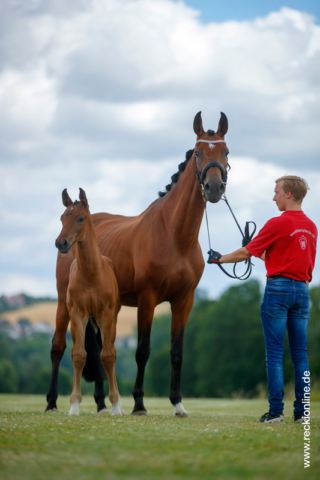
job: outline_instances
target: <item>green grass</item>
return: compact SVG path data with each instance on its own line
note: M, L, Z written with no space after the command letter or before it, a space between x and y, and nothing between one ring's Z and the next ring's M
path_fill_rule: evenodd
M146 398L145 403L149 412L149 417L133 417L129 415L122 417L100 416L95 413L95 405L92 397L84 397L80 417L68 417L69 397L58 397L59 413L44 413L45 403L44 396L18 395L0 395L0 479L5 480L34 480L73 479L80 480L157 479L250 479L320 479L320 457L319 453L320 439L319 423L320 417L320 402L311 402L311 468L303 469L303 425L292 424L292 402L286 401L285 424L265 426L256 421L268 408L266 400L211 399L186 399L182 402L190 414L189 418L172 418L173 409L168 399ZM128 415L131 411L134 401L128 397L123 399L123 406Z

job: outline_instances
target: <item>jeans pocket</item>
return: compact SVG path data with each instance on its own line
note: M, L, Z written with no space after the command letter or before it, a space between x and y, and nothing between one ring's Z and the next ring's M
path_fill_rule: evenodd
M274 317L276 317L280 315L289 308L289 293L277 292L267 292L266 307L266 312L270 315Z
M305 294L300 294L299 297L299 309L298 311L301 316L306 319L309 318L309 295Z

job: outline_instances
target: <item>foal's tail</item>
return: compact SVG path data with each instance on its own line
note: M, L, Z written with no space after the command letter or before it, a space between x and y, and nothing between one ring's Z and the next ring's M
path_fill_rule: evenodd
M87 353L87 357L85 366L83 370L82 375L86 381L90 382L97 381L106 381L107 377L106 372L101 362L100 354L102 347L102 342L99 328L96 334L94 327L89 319L86 329L85 338L85 349Z

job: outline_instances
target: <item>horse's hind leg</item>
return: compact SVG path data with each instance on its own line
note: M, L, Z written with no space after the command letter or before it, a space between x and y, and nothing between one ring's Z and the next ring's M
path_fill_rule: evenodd
M147 411L144 406L143 400L144 394L143 386L145 370L146 365L150 355L150 337L155 305L156 305L155 296L151 294L139 297L138 306L138 344L136 352L136 359L138 370L135 384L132 392L135 402L135 403L132 415L147 415Z
M116 355L116 350L114 346L116 335L116 322L117 318L114 311L113 313L111 309L109 309L107 314L103 317L99 323L100 325L102 342L101 361L107 373L109 384L109 399L112 405L112 415L123 415L122 403L117 384L115 371Z
M79 415L79 406L82 400L81 389L81 377L84 366L86 362L86 357L87 355L84 347L85 341L85 328L87 320L82 319L77 314L72 314L71 323L71 333L73 342L72 351L72 359L74 370L73 390L70 399L71 409L70 407L69 415Z
M101 335L99 328L97 335L91 320L87 324L85 336L85 349L87 353L87 360L82 375L89 382L95 381L94 399L97 405L97 413L108 413L105 403L104 383L107 379L106 373L101 361L100 355L102 347Z
M171 347L170 355L171 353L172 376L171 383L170 400L174 407L174 416L187 417L188 413L184 408L181 402L182 398L181 391L181 373L183 357L183 345L184 333L187 322L194 300L194 295L192 294L182 301L172 302L171 306L172 312L171 339Z
M65 296L59 298L56 317L56 330L52 342L51 354L52 366L52 371L50 385L47 394L47 404L46 411L56 411L57 407L56 400L57 402L58 392L57 388L58 380L59 366L66 347L66 334L69 322L69 316L66 304Z

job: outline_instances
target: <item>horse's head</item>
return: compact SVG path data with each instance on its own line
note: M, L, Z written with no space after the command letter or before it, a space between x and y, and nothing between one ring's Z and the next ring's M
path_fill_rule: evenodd
M224 137L228 129L228 121L226 115L222 111L217 132L210 130L205 132L202 125L201 112L198 112L195 117L193 127L197 136L197 140L194 152L198 169L201 176L201 182L204 188L204 192L207 200L212 203L217 203L225 191L228 161L227 157L229 152ZM216 164L211 164L213 162Z
M65 188L62 193L62 200L63 204L66 208L65 212L61 215L62 229L55 242L56 246L61 253L67 253L75 242L81 241L84 238L86 229L86 221L89 214L90 216L89 208L85 192L80 188L79 201L72 202Z

